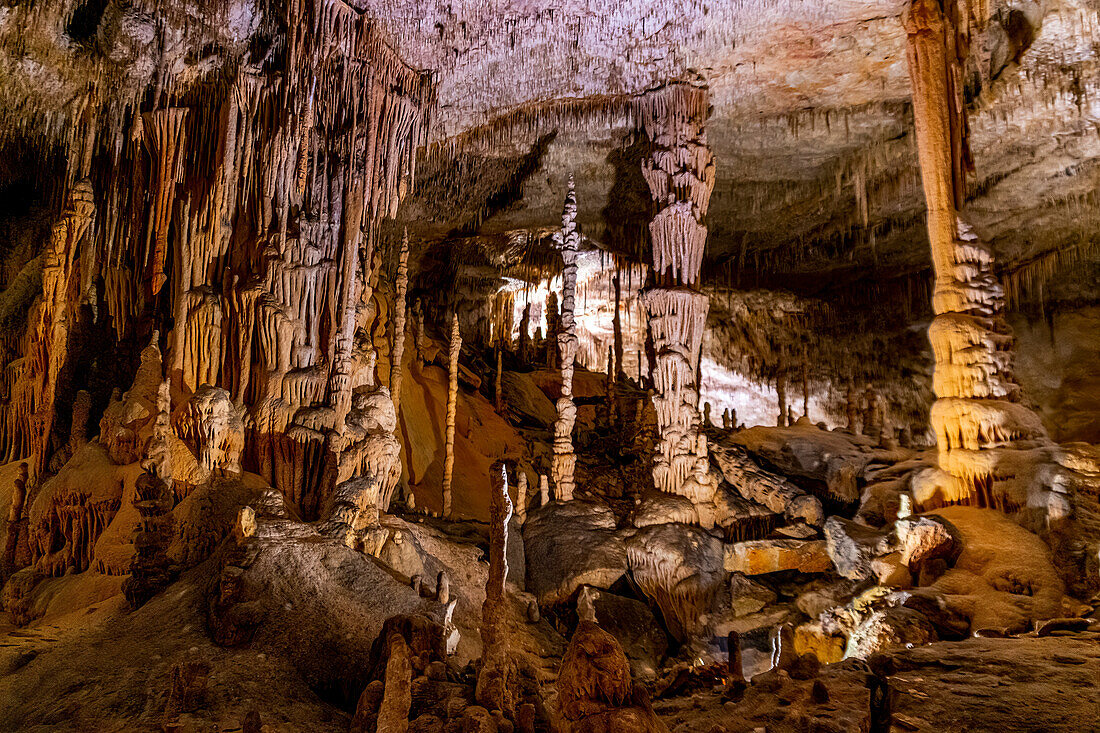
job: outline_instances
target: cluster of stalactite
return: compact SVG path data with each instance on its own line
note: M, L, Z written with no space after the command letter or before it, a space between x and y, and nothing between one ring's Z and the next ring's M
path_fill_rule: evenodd
M917 497L926 506L947 503L989 504L1010 512L1026 507L1040 510L1047 519L1062 518L1070 512L1054 471L1042 472L1043 465L1050 463L1049 441L1038 417L1019 402L1020 391L1011 374L1013 336L1003 318L1004 292L994 273L992 251L975 235L960 213L965 199L965 178L969 165L966 117L961 85L969 43L968 20L957 5L929 0L913 0L905 15L908 60L913 89L914 116L927 206L928 227L935 277L933 308L936 314L927 332L935 355L934 388L936 399L929 416L938 446L941 475L927 484Z
M660 435L653 471L656 486L665 492L682 493L689 477L697 476L705 486L708 457L705 437L700 430L698 373L701 347L709 309L708 297L695 289L707 236L705 217L714 182L714 163L707 144L704 125L708 112L707 90L686 84L674 84L649 93L641 107L641 122L654 147L651 158L643 164L643 173L658 210L650 224L654 286L643 295L655 357L652 372L656 394L654 398Z
M573 399L573 376L578 344L575 311L577 272L577 259L580 237L576 222L577 204L574 183L571 176L562 216L562 229L560 235L560 247L563 264L562 296L560 322L557 337L561 375L561 394L556 404L558 416L554 426L553 457L551 471L558 500L565 501L572 499L575 486L574 474L576 461L572 438L577 412Z
M401 475L391 415L375 398L388 392L375 383L373 339L384 330L388 306L376 291L383 261L380 222L394 214L413 176L417 148L425 143L434 93L430 77L403 64L366 14L339 0L302 0L273 11L270 20L281 39L265 53L244 57L210 80L177 89L171 80L160 79L153 94L98 102L91 92L70 138L68 201L42 258L42 294L33 304L18 358L4 369L4 402L0 407L0 450L8 460L29 459L32 481L40 479L55 448L51 440L59 375L69 359L70 332L83 304L96 324L109 318L117 341L145 340L159 327L166 353L163 369L171 387L174 426L207 474L253 470L281 490L305 519L316 519L326 507L384 505ZM116 463L131 463L142 456L133 430L100 437ZM104 516L80 543L91 547Z

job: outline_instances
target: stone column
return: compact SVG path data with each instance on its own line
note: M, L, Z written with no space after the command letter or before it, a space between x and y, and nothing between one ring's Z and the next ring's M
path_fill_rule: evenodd
M1028 505L1052 513L1068 512L1068 502L1050 494L1048 481L1031 481L1041 464L1049 462L1053 447L1036 415L1019 403L1019 388L1011 377L1012 335L1003 317L1003 291L994 273L993 254L958 213L965 201L965 176L971 166L962 83L969 42L968 30L956 4L930 0L912 0L904 16L918 153L927 208L927 222L935 279L933 306L935 316L928 332L935 359L933 390L937 398L929 418L937 440L940 474L920 481L914 492L925 508L946 503L991 504L1010 511Z
M575 292L577 276L576 260L579 247L580 237L576 223L577 208L574 181L570 175L569 187L562 215L562 230L556 238L563 259L563 278L560 323L557 333L562 384L560 396L556 403L558 418L554 426L553 456L551 470L557 500L568 501L573 498L576 457L572 441L572 433L576 418L576 407L574 403L572 386L575 360L578 347L575 320Z
M714 182L714 165L703 128L709 111L707 89L679 82L646 94L640 104L641 122L653 145L653 155L643 162L643 173L658 210L651 224L654 285L643 295L656 361L652 368L659 433L653 476L656 486L665 492L680 493L685 482L707 458L706 442L700 438L698 363L709 306L708 297L696 290L707 234L705 218Z

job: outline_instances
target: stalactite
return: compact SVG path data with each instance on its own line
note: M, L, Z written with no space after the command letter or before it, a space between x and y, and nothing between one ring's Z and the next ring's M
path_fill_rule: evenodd
M399 412L405 342L406 304L408 281L408 263L409 249L408 232L406 227L403 233L399 254L396 276L396 292L393 319L393 340L391 354L391 367L390 390L394 405L395 412Z
M449 349L449 372L448 395L446 421L445 456L443 481L442 485L443 499L443 517L450 517L452 510L452 480L454 461L454 443L458 388L459 357L462 341L458 315L456 311L452 317L451 335Z
M190 111L181 107L154 111L144 115L142 128L145 142L153 162L153 204L150 210L146 238L144 259L148 292L151 297L156 296L167 279L164 270L168 252L168 236L176 187L182 176L185 151L185 125Z
M578 343L576 332L575 309L575 294L577 278L577 268L576 261L580 238L576 223L577 207L574 182L570 176L562 219L562 227L558 242L563 262L563 274L560 325L557 335L561 373L561 394L556 404L558 416L554 426L553 455L551 473L554 484L556 498L561 501L572 500L575 487L574 476L576 457L573 447L572 434L576 418L576 407L573 401L573 382L574 366Z
M707 233L705 217L714 182L714 166L704 130L708 112L707 89L676 83L644 95L641 101L641 124L655 147L651 158L643 162L643 174L659 210L650 225L653 250L653 273L657 284L643 296L657 364L652 365L660 440L653 470L655 485L664 492L680 493L691 475L699 476L707 486L703 464L708 463L705 438L699 433L699 389L698 370L703 333L709 308L708 297L693 289L698 279Z

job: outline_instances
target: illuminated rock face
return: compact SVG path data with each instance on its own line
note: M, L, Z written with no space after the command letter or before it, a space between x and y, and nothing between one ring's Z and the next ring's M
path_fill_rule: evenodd
M655 485L662 491L686 495L694 501L709 502L713 497L715 487L710 475L706 440L700 431L698 365L709 306L707 297L695 290L707 236L704 221L714 181L714 167L704 128L708 105L706 89L678 83L647 94L639 104L642 124L654 147L651 158L643 162L643 174L658 210L650 225L655 286L643 295L656 357L652 372L656 394L654 398L660 435L653 471Z
M98 445L77 436L67 454L107 462L100 475L138 462L153 425L159 387L166 378L172 423L162 445L188 442L199 468L181 459L175 467L158 457L162 478L185 483L238 475L244 467L279 489L304 519L316 519L331 505L352 507L350 525L359 526L387 503L400 465L392 435L368 424L377 416L374 324L382 310L374 291L382 270L380 222L394 216L413 171L416 149L425 139L431 86L427 78L403 63L367 17L346 4L307 0L272 11L271 22L290 29L278 64L235 61L221 83L195 95L181 91L188 80L175 79L149 96L121 89L81 99L71 123L62 188L66 202L42 259L42 294L31 306L27 328L0 412L0 450L8 461L27 458L31 483L42 484L56 443L55 414L78 325L87 329L81 307L89 304L93 323L111 323L115 344L152 337L130 392L104 410ZM88 481L41 493L34 559L57 571L90 563L90 548L122 503L114 489L96 501L95 521L66 539L69 549L58 556L56 514L73 501L87 503ZM164 324L162 343L152 325Z
M965 200L965 177L969 161L966 114L960 82L969 44L968 30L955 5L945 9L930 0L913 0L905 17L918 149L927 208L927 220L935 278L933 304L935 316L928 333L935 357L934 389L937 399L929 415L939 451L939 471L926 473L914 483L915 498L924 508L957 503L997 507L1006 511L1035 510L1048 521L1067 517L1070 512L1060 471L1053 464L1055 449L1036 415L1018 402L1021 393L1011 374L1013 336L1003 318L1004 292L993 270L994 256L958 212Z

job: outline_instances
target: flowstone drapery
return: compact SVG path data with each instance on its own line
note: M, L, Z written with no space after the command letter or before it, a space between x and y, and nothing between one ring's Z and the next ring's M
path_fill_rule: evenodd
M653 399L658 419L659 437L653 475L656 486L662 491L690 496L693 501L710 502L716 487L708 475L707 440L700 430L698 371L701 345L709 308L708 297L696 290L707 234L704 222L714 181L714 165L703 128L708 114L707 89L685 84L674 84L646 94L639 103L642 125L653 145L652 156L643 162L643 174L659 210L650 224L655 285L643 295L657 361L652 370L656 393Z
M960 214L966 198L965 176L970 165L966 111L962 82L970 41L969 18L961 17L959 5L931 0L912 0L904 18L918 152L927 207L927 224L935 276L933 308L936 315L927 333L935 356L934 389L937 398L929 415L939 451L939 470L914 480L914 497L925 509L952 502L997 507L1007 511L1036 510L1048 520L1068 517L1070 508L1058 467L1054 464L1055 450L1037 416L1019 402L1019 391L1011 372L1013 336L1003 317L1004 292L994 273L992 251L980 240Z
M561 374L561 394L556 405L558 416L554 426L553 456L551 470L557 500L568 501L572 499L575 487L574 476L576 457L573 447L572 434L576 419L576 406L573 401L573 376L578 345L575 316L575 299L577 276L576 262L580 239L576 223L577 207L574 181L570 175L568 192L562 214L562 228L556 239L563 261L562 290L560 326L557 332Z

